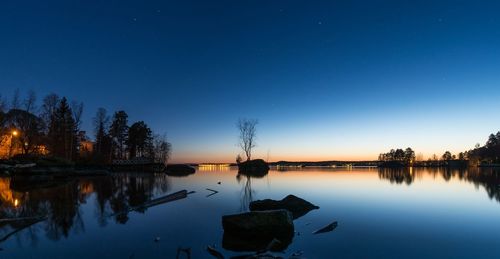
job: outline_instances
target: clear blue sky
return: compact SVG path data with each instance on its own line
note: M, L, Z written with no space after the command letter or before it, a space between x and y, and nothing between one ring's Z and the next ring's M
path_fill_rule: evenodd
M90 130L92 117L99 106L112 111L123 109L129 113L131 121L144 120L157 132L166 133L174 148L173 159L180 162L233 161L238 151L235 123L240 116L259 119L257 156L274 160L375 159L379 153L393 148L410 146L427 156L447 150L458 152L484 143L488 134L500 130L500 5L497 1L182 1L5 1L0 4L0 90L5 95L11 95L15 88L36 90L39 98L51 91L85 103L85 129Z

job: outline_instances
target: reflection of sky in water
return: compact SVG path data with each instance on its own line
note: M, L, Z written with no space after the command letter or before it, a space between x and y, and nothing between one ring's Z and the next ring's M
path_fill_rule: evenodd
M321 207L295 221L296 235L285 256L302 249L306 258L347 257L392 257L397 258L420 257L493 257L500 252L500 242L496 236L500 231L499 176L492 170L455 171L416 169L410 171L402 170L355 169L348 171L341 169L308 169L284 171L272 171L266 177L249 179L243 176L237 181L236 170L201 170L194 175L179 178L147 175L116 176L113 181L93 178L65 183L61 186L13 193L7 186L8 178L3 178L0 184L2 217L9 213L41 211L51 211L57 215L22 231L14 235L0 245L3 249L1 258L53 258L94 257L127 258L134 254L136 258L174 258L178 247L191 247L194 258L207 258L206 245L216 244L226 255L236 254L221 248L222 237L221 216L239 212L246 206L250 193L253 199L273 198L280 199L291 193L303 198ZM197 191L186 199L147 209L144 213L130 212L125 224L118 224L116 218L105 216L127 203L139 203L163 194L180 190ZM333 232L319 235L310 233L334 220L340 224ZM13 228L2 224L0 234L4 235ZM205 198L210 193L206 188L218 190L218 194ZM26 205L36 194L38 203L32 200L33 206ZM17 198L20 205L14 208L12 201ZM156 236L161 237L160 243L152 242Z

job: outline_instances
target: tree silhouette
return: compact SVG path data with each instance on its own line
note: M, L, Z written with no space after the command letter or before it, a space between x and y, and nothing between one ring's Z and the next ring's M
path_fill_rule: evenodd
M499 140L495 134L490 134L487 142L486 145L487 148L491 148L494 147L499 144Z
M154 162L159 163L167 164L168 161L170 157L171 151L171 144L167 141L166 136L167 135L154 135L153 140L154 161Z
M48 134L50 150L54 155L65 158L71 160L74 156L76 152L76 145L75 122L73 116L72 111L67 102L67 98L63 97L60 102L52 117L50 125Z
M42 103L40 116L44 122L44 125L46 128L45 132L47 133L50 127L51 123L54 118L53 117L60 101L60 99L58 95L54 94L48 94L50 95L45 96Z
M110 162L111 158L111 146L112 142L110 137L107 132L108 130L109 118L107 115L107 111L103 108L99 108L97 111L95 116L93 120L95 133L94 156L97 161L106 163Z
M151 157L152 153L153 146L152 141L153 140L152 136L152 132L150 128L142 120L131 125L128 132L128 139L127 144L130 156L130 158L141 157Z
M9 128L13 128L18 130L18 135L15 139L18 143L15 144L20 147L24 154L29 154L33 153L37 151L37 147L43 142L43 122L40 118L33 114L24 110L12 109L5 115L4 122Z
M451 158L453 158L451 153L448 151L447 151L442 155L442 159L446 161L449 161L453 159Z
M410 164L415 161L415 153L409 146L406 150L400 149L392 149L387 153L381 153L379 156L379 161L386 162L397 162L401 164Z
M117 111L113 116L112 122L109 133L111 138L113 139L114 153L115 157L119 159L124 159L126 150L126 144L128 136L128 114L124 111Z
M239 145L242 149L247 157L247 161L251 161L252 150L256 145L255 141L256 137L256 126L258 123L258 121L253 119L254 120L244 119L239 119L238 124L237 122L237 127L240 133L239 138Z

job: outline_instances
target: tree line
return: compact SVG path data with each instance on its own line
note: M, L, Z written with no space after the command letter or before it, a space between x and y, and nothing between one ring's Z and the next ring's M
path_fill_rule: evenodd
M456 155L451 153L450 151L446 151L440 156L433 154L426 162L422 158L416 160L415 153L411 148L404 149L392 149L386 153L381 153L377 159L381 162L398 162L406 165L414 163L421 165L437 165L450 164L451 161L457 161L462 162L463 165L469 164L474 166L483 165L500 164L500 131L495 134L490 134L486 143L482 147L480 144L476 144L475 148L467 151L460 152Z
M379 161L386 162L397 162L405 164L412 164L415 160L415 152L409 147L404 150L399 148L397 149L391 149L389 152L385 153L381 153L379 156Z
M468 160L472 163L477 165L484 164L500 164L500 130L495 134L490 134L487 141L486 141L485 145L481 146L478 143L475 148L468 151L463 152L464 158Z
M103 164L107 164L117 159L125 159L144 158L156 162L166 163L171 153L171 145L166 139L165 135L155 134L144 121L138 121L129 125L127 113L123 110L117 111L110 117L104 108L99 108L93 118L94 134L94 141L90 141L90 139L81 128L84 106L82 102L70 101L65 97L61 97L56 94L49 94L42 99L40 107L38 106L35 91L29 91L25 98L21 98L19 90L15 90L10 102L0 96L0 150L5 158L19 153L26 156L34 155L38 156L47 155L77 162L91 162Z

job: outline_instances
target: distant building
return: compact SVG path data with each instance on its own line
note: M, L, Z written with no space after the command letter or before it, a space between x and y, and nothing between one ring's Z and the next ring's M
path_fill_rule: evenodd
M93 142L86 136L86 132L84 131L80 131L78 134L77 139L78 137L78 142L80 143L79 148L79 156L85 158L90 157L93 151L94 142Z

